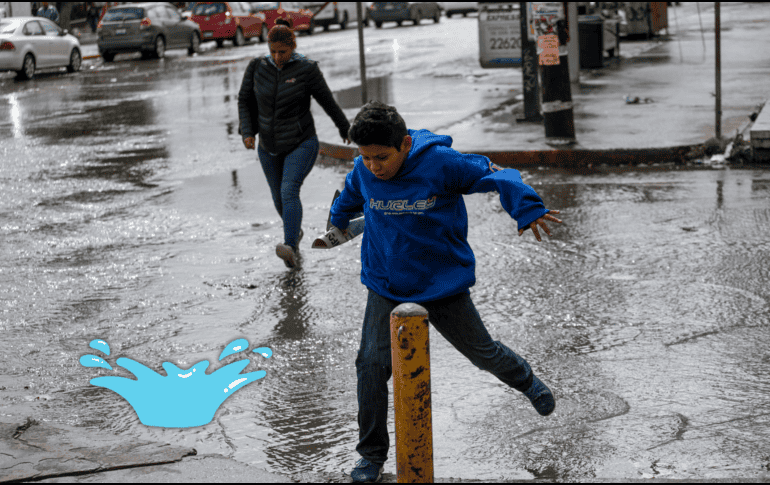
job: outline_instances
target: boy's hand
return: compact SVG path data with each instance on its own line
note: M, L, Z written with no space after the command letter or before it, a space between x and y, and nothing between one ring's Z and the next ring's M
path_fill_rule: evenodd
M551 233L545 221L551 221L561 223L562 221L551 215L554 214L558 214L561 212L557 210L552 210L546 214L542 217L533 222L528 226L534 234L538 242L542 241L537 226L541 226L546 233L550 238ZM519 237L524 233L526 229L519 230Z

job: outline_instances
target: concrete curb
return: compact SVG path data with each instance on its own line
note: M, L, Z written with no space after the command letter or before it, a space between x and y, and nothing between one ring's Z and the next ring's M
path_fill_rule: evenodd
M482 150L465 153L476 153L487 157L494 163L501 166L514 167L534 167L545 166L557 168L591 168L602 165L615 166L633 166L669 163L682 164L688 160L688 154L706 149L704 144L658 148L636 149L604 149L600 150L580 149L558 150L510 151L490 151ZM343 146L321 142L320 147L321 163L331 164L350 163L358 153L357 149L347 146Z

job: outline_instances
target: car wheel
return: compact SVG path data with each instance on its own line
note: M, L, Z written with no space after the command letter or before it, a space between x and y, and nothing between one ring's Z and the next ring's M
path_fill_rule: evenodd
M235 36L232 41L234 46L239 47L244 45L245 43L245 38L243 33L241 29L237 27Z
M348 13L346 12L344 12L342 21L340 24L341 30L345 30L347 26L349 20L348 17Z
M400 20L396 21L396 22L399 27L402 26L402 22L403 21Z
M70 57L70 62L67 67L67 71L71 73L79 71L81 67L82 63L82 57L78 49L74 48L72 51Z
M24 59L22 69L16 73L19 79L26 80L34 78L35 69L36 65L34 57L32 54L27 54Z
M441 14L440 10L437 10L434 14L433 21L434 19L434 23L439 23L440 21Z
M190 45L188 49L188 55L192 55L196 54L199 50L200 46L200 38L198 33L196 32L192 32L191 36Z
M161 59L165 56L165 51L166 47L164 38L161 36L157 36L155 43L155 48L152 55L156 58Z
M418 10L416 14L416 16L413 21L414 25L419 25L421 21L422 17L422 15L421 11Z
M382 26L383 22L379 21L375 21L375 24L376 28L382 28Z
M313 34L315 27L315 23L313 19L311 17L309 24L309 26L306 32L308 36L309 35L313 35Z
M263 22L261 29L260 35L259 37L259 41L263 43L267 41L268 34L268 30L265 24Z
M115 55L114 53L106 52L102 52L101 55L105 62L112 62L114 59Z

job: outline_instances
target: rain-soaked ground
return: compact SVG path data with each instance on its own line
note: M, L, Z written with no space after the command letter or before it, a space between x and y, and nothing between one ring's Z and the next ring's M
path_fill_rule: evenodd
M273 253L283 233L254 153L243 150L236 130L236 96L246 61L227 58L234 50L189 59L173 52L165 62L126 60L76 75L45 75L30 83L2 82L0 101L0 415L88 427L132 438L151 439L196 448L199 453L220 453L280 474L322 473L337 477L354 463L357 436L354 362L367 291L359 282L360 240L332 251L313 251L305 238L301 270L287 271ZM714 478L767 477L770 470L770 333L770 172L760 170L603 172L578 174L544 169L522 173L553 209L561 209L564 222L542 243L521 237L494 194L467 196L471 243L477 256L477 282L471 293L493 337L524 355L557 395L557 410L550 418L539 417L523 397L472 366L434 331L431 335L435 477L485 480L535 478L581 481L596 478ZM265 369L268 376L241 389L222 405L211 424L186 430L143 427L130 406L114 392L89 385L89 379L111 371L81 367L78 361L97 337L112 347L109 363L126 356L161 372L161 362L170 361L185 369L205 359L216 369L223 346L240 337L274 352L269 361L254 354L248 370ZM325 227L330 198L349 168L316 165L303 188L305 234L314 235ZM394 474L393 449L384 471Z

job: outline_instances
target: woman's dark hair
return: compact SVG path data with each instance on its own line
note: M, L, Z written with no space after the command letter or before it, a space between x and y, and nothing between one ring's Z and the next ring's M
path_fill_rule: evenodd
M290 28L290 29L294 29L293 28L292 22L290 18L279 18L275 20L275 25L284 25Z
M289 26L285 25L277 24L268 32L268 42L273 43L283 43L292 48L292 49L296 49L296 38L294 33Z
M408 134L405 122L394 107L385 104L378 101L371 101L364 106L356 116L349 131L349 139L359 146L376 145L391 147L400 150L405 136Z

